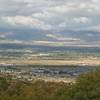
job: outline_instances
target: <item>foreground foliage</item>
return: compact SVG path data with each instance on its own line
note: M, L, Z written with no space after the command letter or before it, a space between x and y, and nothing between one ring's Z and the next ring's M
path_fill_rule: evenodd
M39 81L34 81L31 83L21 81L17 80L13 80L6 78L1 77L0 80L0 100L100 100L100 71L95 71L97 72L93 72L86 74L82 75L77 79L75 84L58 83L49 82Z

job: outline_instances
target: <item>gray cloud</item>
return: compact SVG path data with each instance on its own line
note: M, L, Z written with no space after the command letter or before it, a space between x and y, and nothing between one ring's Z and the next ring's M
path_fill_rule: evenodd
M14 28L19 27L28 27L45 30L59 30L57 31L64 30L81 30L79 29L86 30L92 30L92 29L96 30L100 30L100 18L99 20L100 14L100 0L0 0L0 27L10 27Z

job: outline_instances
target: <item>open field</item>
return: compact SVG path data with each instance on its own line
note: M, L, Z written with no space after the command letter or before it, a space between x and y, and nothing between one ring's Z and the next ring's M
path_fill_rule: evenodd
M25 59L20 59L20 57L18 61L18 59L16 60L11 59L13 60L9 59L11 60L7 59L9 60L0 60L0 64L13 64L26 65L86 65L95 66L99 66L100 64L100 59L90 59L86 58L80 59L76 60L78 59L74 60L50 60L36 59L31 60Z
M29 65L85 65L96 66L100 66L100 47L70 47L72 46L68 47L55 47L47 46L31 45L26 45L22 44L24 45L16 44L0 44L0 64L12 64Z

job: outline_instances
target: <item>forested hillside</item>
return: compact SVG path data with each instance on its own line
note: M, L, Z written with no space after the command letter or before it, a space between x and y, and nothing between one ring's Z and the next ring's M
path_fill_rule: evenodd
M82 75L75 81L77 82L72 84L60 83L47 82L41 81L34 81L31 83L30 83L26 81L13 80L9 77L1 77L0 80L0 100L100 100L100 71L95 71L97 72L93 72L86 74Z

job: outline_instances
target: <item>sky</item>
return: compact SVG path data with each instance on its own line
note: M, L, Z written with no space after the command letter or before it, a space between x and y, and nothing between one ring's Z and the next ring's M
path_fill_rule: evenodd
M34 33L36 36L38 32L35 34L34 31L34 30L38 30L42 32L49 32L49 34L47 34L44 36L55 39L59 41L70 40L80 40L80 36L78 37L73 37L71 33L69 36L69 29L72 33L72 31L77 31L81 33L79 35L83 35L84 34L88 36L86 37L95 36L96 36L96 38L100 37L100 0L0 0L0 32L4 31L5 30L9 30L5 32L10 33L16 33L16 31L12 32L13 29L18 30L23 30L23 32L27 29L29 32L30 35L30 30L33 30L33 34ZM91 31L88 33L84 33L80 31ZM2 33L0 36L6 36L6 33ZM96 32L98 32L98 35L94 33ZM94 32L93 33L89 33L92 32ZM56 34L51 34L54 33ZM66 37L63 36L65 35Z

